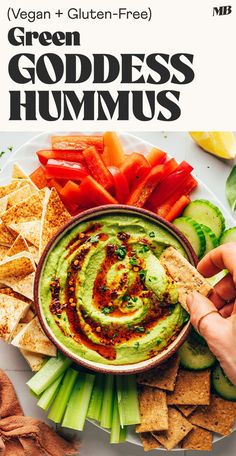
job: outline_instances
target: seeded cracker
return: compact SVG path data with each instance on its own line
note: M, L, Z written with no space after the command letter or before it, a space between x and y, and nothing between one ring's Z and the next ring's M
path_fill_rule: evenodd
M168 405L206 405L210 403L210 370L199 371L199 372L180 369L178 373L175 387L175 391L167 393L167 401Z
M160 259L161 263L167 270L169 274L172 278L176 284L179 294L179 302L188 313L189 311L186 304L187 296L194 291L198 292L204 296L208 296L212 290L212 288L207 281L177 250L172 247L168 247L163 254Z
M213 437L211 432L205 429L203 429L199 427L194 427L194 428L183 440L181 446L181 448L188 450L212 451L212 443Z
M168 429L168 412L166 400L166 393L156 388L154 388L145 386L140 389L139 398L141 420L141 424L136 426L136 432L139 433L155 431Z
M151 435L153 434L146 432L148 433L141 433L140 435L141 441L143 445L144 451L146 451L146 452L160 447L160 445L156 439Z
M176 379L180 361L178 356L174 356L165 363L151 370L137 375L137 383L166 390L173 391L175 386Z
M193 428L193 427L180 412L173 407L168 407L168 415L169 427L167 431L161 432L152 432L153 436L168 450L175 448L181 441Z
M197 408L195 412L189 417L189 421L193 424L201 427L210 431L216 432L222 435L227 435L231 433L235 418L235 403L233 402L227 401L217 396L212 395L210 405L207 407L202 406Z

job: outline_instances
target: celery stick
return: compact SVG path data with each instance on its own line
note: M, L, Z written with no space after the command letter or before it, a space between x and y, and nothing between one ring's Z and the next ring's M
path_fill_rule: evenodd
M95 379L95 375L80 373L76 383L75 384L68 404L66 410L62 425L64 427L76 430L81 431L83 430L87 413L92 392Z
M50 358L44 366L26 383L29 387L35 394L40 395L44 391L72 364L72 362L70 359L59 353L56 358Z
M30 389L29 392L30 390L30 395L35 398L38 399L42 396L40 395L38 395L34 393L35 392Z
M140 423L140 417L138 396L136 379L134 375L130 375L126 376L118 376L116 379L118 406L119 413L121 426L122 428L126 425L132 425Z
M117 444L125 441L126 439L126 429L124 428L122 429L120 425L120 420L119 416L118 403L117 397L115 395L114 400L112 422L110 440L111 445L112 444Z
M90 401L87 416L88 417L97 421L101 420L100 419L100 416L103 397L103 393L104 383L105 379L103 374L97 374L96 377L95 382Z
M60 423L64 414L66 408L73 388L75 383L78 376L78 371L77 371L73 369L69 368L66 373L64 377L60 388L55 400L52 405L52 406L48 415L48 418L55 422L56 423Z
M59 390L60 384L62 380L64 374L61 374L42 394L37 404L38 406L44 410L48 410L55 398Z
M114 399L114 376L112 375L106 375L105 378L104 392L102 405L101 412L101 419L100 423L102 427L110 429L111 428L112 420L113 403Z

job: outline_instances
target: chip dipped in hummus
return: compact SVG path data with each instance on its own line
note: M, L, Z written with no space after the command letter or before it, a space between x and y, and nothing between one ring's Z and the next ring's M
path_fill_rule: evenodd
M186 255L179 241L167 231L141 217L133 216L108 216L80 223L66 233L54 246L48 256L41 274L39 290L42 311L48 324L56 339L75 354L92 361L107 364L125 364L136 363L154 356L165 348L179 333L189 317L179 302L177 287L173 280L159 260L162 253L170 246L178 250L182 255Z

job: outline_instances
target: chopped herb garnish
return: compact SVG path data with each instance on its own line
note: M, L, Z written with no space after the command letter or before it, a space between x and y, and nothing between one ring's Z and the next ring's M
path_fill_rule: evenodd
M140 343L139 342L135 342L134 345L135 348L138 349L140 345Z
M115 254L118 258L119 260L123 260L125 258L126 254L126 247L124 246L118 246L115 252Z
M1 152L0 150L0 159L6 152L2 150Z
M160 345L162 341L161 339L157 339L156 342L157 345Z
M123 300L121 301L129 301L130 300L130 296L128 295L123 295L121 299Z
M154 238L155 236L155 232L153 231L152 230L149 234L150 239L151 238Z
M98 243L99 241L99 236L97 235L93 235L95 236L91 236L89 240L89 242L93 244L94 243Z
M102 309L102 313L106 315L107 315L113 312L114 310L115 309L111 306L112 307L105 307Z
M132 257L129 261L130 265L134 266L137 265L138 265L138 261L136 256L132 256Z
M135 331L141 333L145 332L145 328L142 326L135 326L134 329Z
M109 288L103 285L99 288L103 291L108 291L109 289Z
M146 270L141 270L138 272L140 276L140 279L143 281L145 281L147 271L146 273Z
M139 253L144 253L150 250L150 247L148 245L144 245L140 248Z
M134 297L131 298L132 301L137 302L138 300L138 298L134 296Z

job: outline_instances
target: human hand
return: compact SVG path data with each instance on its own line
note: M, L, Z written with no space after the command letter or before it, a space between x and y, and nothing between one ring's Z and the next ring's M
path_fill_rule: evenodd
M187 302L190 312L191 322L195 328L206 340L210 349L215 355L220 363L225 373L235 386L236 384L236 242L226 244L218 247L207 254L199 263L197 269L204 277L210 277L218 273L223 269L227 269L229 273L215 285L214 290L210 296L210 299L204 297L198 293L194 293L188 297Z

